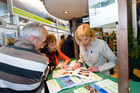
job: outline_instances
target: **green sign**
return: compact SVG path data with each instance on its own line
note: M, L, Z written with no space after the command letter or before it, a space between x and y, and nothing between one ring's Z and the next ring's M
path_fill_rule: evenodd
M60 28L66 30L67 30L67 28L63 26L59 25L58 24L58 28Z
M45 23L51 25L51 22L50 21L39 17L35 15L29 13L25 11L15 7L13 7L13 13L16 14L29 18L35 20Z
M35 15L32 14L23 10L13 6L13 13L16 14L17 14L24 17L35 20L41 22L45 23L46 24L51 25L56 27L55 23L52 22L46 19L44 19ZM58 24L58 28L65 30L68 30L66 27L59 25Z

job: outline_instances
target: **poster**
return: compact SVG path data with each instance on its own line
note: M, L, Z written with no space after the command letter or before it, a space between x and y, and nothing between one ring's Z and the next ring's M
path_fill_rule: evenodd
M5 39L5 44L6 46L10 46L14 44L14 40L16 36L16 32L12 31L6 31L5 33L4 31Z
M89 0L89 12L90 22L90 26L91 28L96 27L103 27L105 25L117 22L118 20L118 5L117 0Z

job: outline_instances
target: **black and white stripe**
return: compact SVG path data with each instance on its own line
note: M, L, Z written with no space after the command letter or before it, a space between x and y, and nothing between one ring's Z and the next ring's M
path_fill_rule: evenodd
M20 58L15 57L0 53L0 90L9 89L9 90L22 91L29 91L34 90L39 87L41 83L41 78L43 74L44 76L44 72L46 68L46 65L42 63L28 60Z

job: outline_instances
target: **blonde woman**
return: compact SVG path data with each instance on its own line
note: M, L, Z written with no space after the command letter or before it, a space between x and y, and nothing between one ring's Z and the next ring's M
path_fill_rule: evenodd
M83 62L84 62L89 66L88 70L94 72L100 72L106 75L110 75L110 74L109 70L113 68L115 66L116 62L116 58L113 52L111 51L106 42L100 39L98 39L95 37L95 33L94 33L93 29L90 28L88 24L84 24L80 25L77 29L75 33L75 39L78 44L79 44L80 50L80 58L77 62L77 64L73 66L73 69L76 69L80 67ZM108 62L106 62L106 59L108 59Z

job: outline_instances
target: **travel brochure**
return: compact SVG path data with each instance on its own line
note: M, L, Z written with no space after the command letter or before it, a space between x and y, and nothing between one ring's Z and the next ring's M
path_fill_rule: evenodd
M117 83L112 81L108 79L104 79L106 80L99 81L95 83L88 85L85 86L77 89L73 90L74 93L118 93L118 84Z
M60 69L62 63L61 62L59 66L58 64L58 68L53 71L53 78L56 78L66 76L76 76L80 77L84 80L91 81L95 81L103 79L102 78L95 74L87 70L87 68L83 67L79 68L75 70L72 69L72 67L76 64L76 60L71 61L68 65L68 68L66 69Z
M72 60L74 61L71 61L68 65L69 68L71 68L75 65L77 60ZM61 67L62 63L62 61L61 61L56 68L57 68Z
M76 60L71 61L68 65L68 68L66 69L60 69L62 64L62 63L63 62L59 63L60 64L56 67L57 69L53 71L53 78L56 78L65 76L69 75L70 76L75 74L78 73L78 70L72 70L72 67L76 64Z
M75 93L109 93L107 91L101 88L98 90L96 89L94 85L96 84L92 84L90 85L89 85L79 88L75 90L72 91Z
M50 93L55 93L63 89L62 88L57 82L56 79L52 79L48 81L47 80L47 85Z
M105 79L105 80L98 82L95 83L96 85L106 90L107 91L109 92L107 93L118 93L118 84L117 83L112 81L108 79Z
M81 85L79 84L83 81L79 80L81 79L75 76L63 76L65 77L61 77L54 79L50 79L52 80L47 81L47 85L50 93L55 93L63 89L69 88L74 86Z
M77 75L80 77L87 78L89 78L90 72L91 71L89 71L85 68L80 68Z
M73 69L67 68L69 69L64 70L66 69L58 69L53 71L53 78L56 78L66 76L71 76L75 73L77 72L72 70Z

